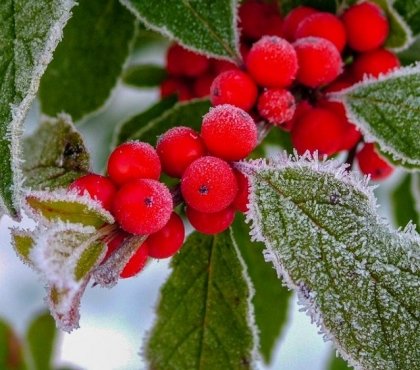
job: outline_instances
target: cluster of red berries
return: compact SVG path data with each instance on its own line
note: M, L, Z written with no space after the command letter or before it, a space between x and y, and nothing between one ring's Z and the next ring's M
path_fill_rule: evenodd
M178 198L186 204L186 215L192 226L200 232L207 234L214 234L222 232L232 224L236 210L246 212L248 200L248 181L245 176L231 166L229 162L246 158L257 144L257 128L252 118L240 108L228 105L221 105L211 110L203 119L201 134L188 127L176 127L169 130L160 137L155 150L149 143L133 141L122 144L113 151L108 159L107 176L88 174L76 180L69 186L70 190L81 195L87 194L102 205L102 207L112 213L119 227L117 231L105 237L108 248L105 260L131 235L149 235L119 275L124 278L137 274L144 266L148 257L159 258L167 258L176 253L182 246L185 234L183 221L173 210ZM166 185L158 181L162 171L172 177L180 179L180 183L171 192Z

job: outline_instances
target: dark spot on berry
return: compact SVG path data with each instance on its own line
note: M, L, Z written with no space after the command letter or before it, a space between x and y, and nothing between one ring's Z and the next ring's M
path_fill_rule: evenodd
M216 96L220 96L220 92L218 88L214 88L212 92L213 95Z
M153 202L152 198L148 197L147 196L144 200L144 203L146 207L152 207L153 203Z
M209 191L208 187L205 185L201 185L199 189L198 190L201 195L207 195Z

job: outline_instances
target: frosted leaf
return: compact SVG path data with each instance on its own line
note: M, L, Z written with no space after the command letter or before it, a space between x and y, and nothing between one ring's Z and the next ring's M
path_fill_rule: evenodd
M27 191L25 198L25 204L29 213L38 219L41 215L41 222L53 222L59 220L66 222L70 222L82 224L86 226L93 226L98 228L106 223L111 224L115 222L112 215L101 206L99 202L90 198L87 194L82 196L74 192L63 190L56 190L54 191Z
M381 150L404 167L411 168L420 168L420 116L417 111L420 104L420 65L417 65L399 69L378 78L369 78L346 89L328 95L329 99L342 102L345 106L348 119L359 127L367 140L377 142Z
M13 247L15 251L18 256L23 262L29 266L35 268L30 258L30 253L33 248L35 243L33 233L33 231L27 230L22 230L17 228L11 229L12 243Z
M420 236L410 227L403 231L393 231L385 221L378 216L376 200L372 191L366 184L367 179L361 180L334 161L321 162L307 155L299 158L290 158L284 155L270 162L258 161L238 164L239 169L249 175L252 190L248 218L253 222L253 237L266 243L265 260L271 261L289 286L297 291L300 302L319 326L326 339L331 339L342 357L358 369L415 369L420 360L418 346L419 341L420 299L418 292L420 287Z
M20 139L22 131L22 124L29 108L37 92L39 81L52 57L53 52L62 36L62 31L71 14L70 10L76 2L72 0L40 0L36 1L18 0L1 0L0 5L0 33L1 45L0 68L2 72L2 78L0 82L0 185L0 206L6 210L12 217L19 217L20 199L20 189L22 184Z

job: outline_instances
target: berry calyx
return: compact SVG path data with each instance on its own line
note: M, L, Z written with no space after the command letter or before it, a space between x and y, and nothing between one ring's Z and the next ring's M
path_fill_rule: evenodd
M265 87L274 87L283 88L289 86L294 81L298 69L298 65L296 53L292 45L284 39L276 36L265 36L253 45L247 56L246 62L247 68L250 74L257 83Z
M280 125L292 119L294 115L296 106L294 97L288 90L282 89L266 89L260 96L258 102L258 110L259 114L269 122L274 125Z
M206 213L198 211L191 207L187 206L186 209L186 214L189 221L194 228L201 233L211 235L220 233L227 229L233 223L235 215L235 210L233 207L229 207L218 212L212 213Z
M249 195L249 182L248 178L244 174L239 171L235 169L234 172L237 180L238 186L238 191L237 195L234 200L232 205L236 210L244 213L248 211Z
M249 75L237 69L238 70L229 70L218 75L212 82L210 90L210 99L213 106L225 104L230 104L240 108L248 112L252 108L256 101L258 92L256 85Z
M283 24L283 34L286 39L290 41L295 41L295 34L298 27L301 21L307 17L318 12L316 9L310 7L304 6L298 6L289 12L289 13L285 18Z
M148 257L148 245L146 240L137 250L134 254L129 260L121 272L120 277L124 279L132 277L138 274L145 267Z
M234 161L242 159L249 155L253 151L257 144L257 128L251 116L243 110L234 106L225 104L226 105L219 105L211 109L203 118L201 130L201 135L209 152L213 155L229 161Z
M104 209L111 212L113 199L117 191L117 190L114 184L109 178L95 174L91 173L78 178L70 184L68 189L75 192L79 195L87 194L94 200L98 201Z
M148 250L148 255L151 257L161 259L170 257L174 255L180 249L183 244L185 235L185 230L183 222L181 218L173 211L167 224L161 229L157 232L152 234L147 238Z
M201 212L217 212L229 206L235 198L238 191L238 186L237 181L232 169L228 163L219 158L210 156L205 156L194 161L185 171L181 181L181 192L186 203L191 207Z
M352 65L351 70L353 78L357 81L363 80L364 76L377 77L381 74L385 74L400 66L400 62L397 56L392 52L385 49L377 49L358 55L355 59Z
M356 158L358 162L360 170L363 174L370 175L372 180L382 180L390 176L393 172L393 167L383 158L380 155L375 148L374 143L366 143L360 151L356 154Z
M158 179L161 172L161 166L159 158L154 148L150 144L136 141L132 141L120 145L114 149L108 160L108 166L107 168L108 174L113 181L119 185L121 185L135 179L143 178Z
M195 77L201 75L207 70L209 66L209 62L208 58L204 56L185 49L179 45L174 44L168 49L167 56L167 62L166 67L169 74L174 75L191 77Z
M149 179L137 179L123 185L116 194L113 204L113 213L121 228L130 233L140 235L146 235L156 232L162 228L168 221L172 212L173 204L172 197L167 187L163 184L155 180Z
M201 157L206 153L206 148L204 142L198 133L190 128L181 126L172 128L162 135L158 140L156 150L159 156L162 166L163 171L170 176L180 178L186 169L192 162Z

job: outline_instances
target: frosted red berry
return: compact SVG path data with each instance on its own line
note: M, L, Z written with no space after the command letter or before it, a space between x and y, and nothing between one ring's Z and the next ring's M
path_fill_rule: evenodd
M339 151L342 140L345 130L345 126L341 119L327 109L317 107L309 110L304 114L300 118L294 125L291 134L292 142L299 154L303 154L307 150L311 152L318 151L319 154L331 155Z
M163 184L155 180L147 179L138 179L127 183L121 187L114 198L113 207L113 213L121 228L130 233L140 235L150 234L159 231L168 221L172 212L173 204L172 197L167 187Z
M299 6L290 11L288 15L285 18L283 24L283 34L286 39L290 41L295 41L295 34L299 24L304 19L309 16L318 12L316 9L310 7L304 6Z
M240 108L248 112L252 108L256 101L258 92L256 84L248 74L238 70L229 70L218 75L212 82L210 90L210 99L213 106L225 104L230 104Z
M159 156L162 166L163 171L170 176L180 178L186 169L192 162L201 157L206 153L206 148L204 142L198 133L189 127L179 126L170 129L159 138L157 143L156 150Z
M185 82L180 79L176 78L167 78L160 86L160 94L161 98L167 97L171 95L176 95L179 101L184 101L191 100L193 96L192 91L191 93L189 86Z
M207 57L193 52L185 49L177 44L173 44L168 50L167 55L167 70L171 75L192 77L196 77L204 73L208 69L209 65L209 61Z
M185 171L181 181L181 192L186 203L198 211L211 213L220 211L230 205L236 197L238 190L238 186L237 181L232 169L227 162L219 158L210 156L205 156L194 161Z
M359 167L363 174L370 175L372 180L381 180L385 179L391 175L394 169L384 158L382 158L375 148L374 143L366 143L361 150L357 153L356 158L358 161Z
M90 173L79 178L73 181L69 186L69 190L75 192L79 195L87 194L93 199L99 202L102 206L106 210L110 211L112 207L112 202L117 190L113 182L109 178L96 174Z
M235 210L233 207L229 207L217 212L213 213L204 213L196 210L191 207L187 206L186 209L186 214L189 221L194 228L201 233L211 235L220 233L226 230L233 223L235 215Z
M292 119L295 111L296 106L294 97L288 90L282 89L268 89L263 92L259 97L258 102L258 111L261 116L265 119L272 124L276 125L280 125Z
M295 79L298 68L298 63L296 53L292 45L284 39L276 36L265 36L253 45L247 56L246 63L248 71L255 81L259 84L266 87L278 87L280 88L289 86Z
M120 275L121 278L129 278L134 276L138 274L145 267L148 257L148 245L146 240L137 250L134 254L129 260L121 272Z
M312 36L323 38L328 40L334 44L340 53L343 51L346 44L346 32L342 21L336 16L330 13L320 12L311 15L303 19L299 24L296 31L295 36L296 39Z
M340 54L335 46L329 41L325 39L316 37L305 37L297 40L294 45L297 55L299 65L299 69L297 75L297 81L304 85L312 88L316 88L330 83L337 78L342 71L342 60Z
M143 178L158 179L161 172L161 166L159 157L156 151L150 144L137 141L132 141L120 145L113 150L108 160L107 171L109 176L116 184L121 185L135 179Z
M168 222L162 229L157 232L152 234L147 238L148 250L148 255L151 257L160 259L165 258L172 256L180 249L183 244L185 235L185 230L183 222L181 218L177 214L173 212Z
M229 161L241 160L251 153L257 144L257 128L254 121L248 113L241 109L230 105L219 105L211 109L203 118L201 130L201 135L210 154Z
M248 210L249 196L249 180L244 174L237 170L234 170L238 185L238 192L233 202L233 207L237 210L241 212L245 212Z
M365 1L349 7L342 17L343 22L346 29L348 44L352 49L361 52L375 49L383 45L389 33L389 24L384 11L375 3L369 1Z
M351 70L353 78L357 81L363 80L364 75L372 77L377 77L381 74L385 74L400 66L400 62L397 56L392 52L385 49L377 49L358 55L355 59L352 65Z

